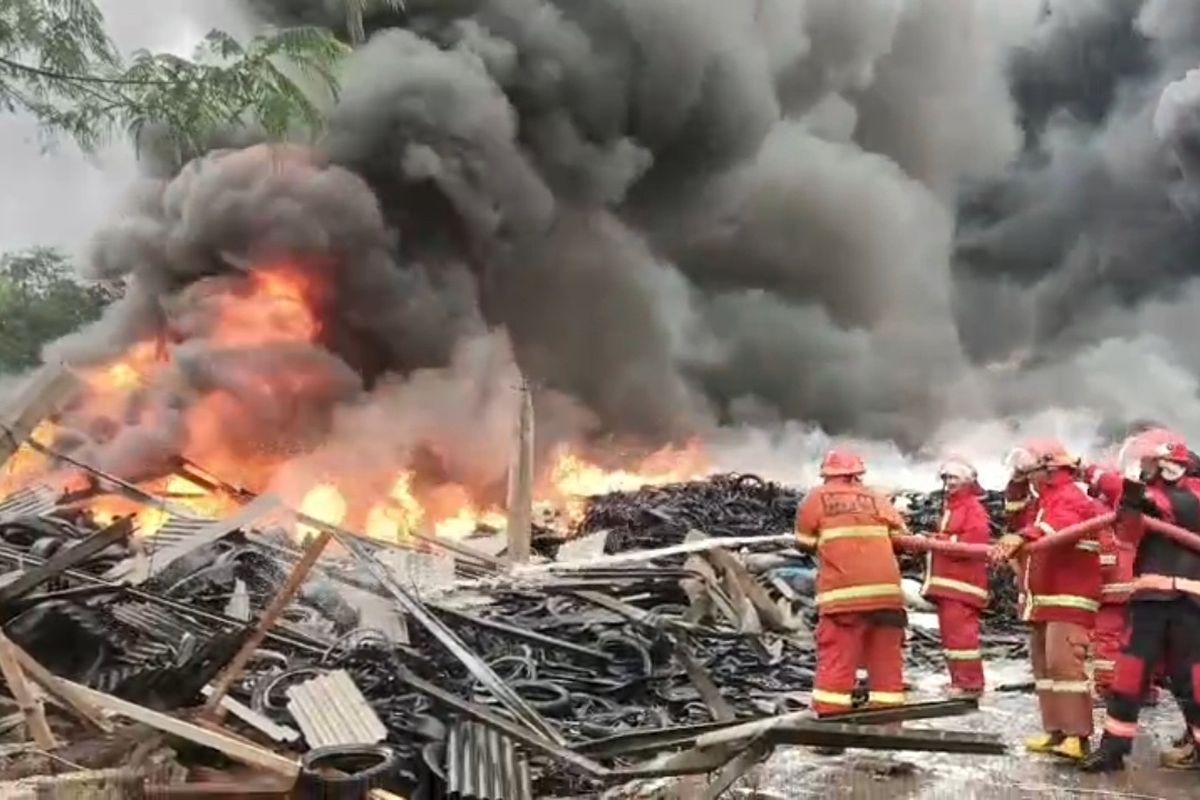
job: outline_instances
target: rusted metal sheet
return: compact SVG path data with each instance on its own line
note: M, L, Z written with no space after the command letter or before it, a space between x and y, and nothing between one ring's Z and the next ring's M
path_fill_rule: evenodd
M346 671L338 670L287 689L288 710L301 729L310 748L317 748L331 745L374 744L386 738L387 730Z
M446 746L445 769L448 797L464 800L532 800L531 774L527 759L511 739L483 725L471 722L462 722L450 727Z

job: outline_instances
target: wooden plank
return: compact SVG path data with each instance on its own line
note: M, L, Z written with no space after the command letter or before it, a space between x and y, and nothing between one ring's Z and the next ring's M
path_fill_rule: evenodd
M31 735L40 748L50 751L59 745L47 722L43 705L40 698L35 697L17 658L13 644L6 638L0 638L0 669L11 692L24 716Z
M23 670L47 693L66 709L73 712L84 723L100 731L107 733L113 730L111 723L104 719L99 709L93 706L83 697L72 691L64 681L51 673L18 645L0 633L0 642L11 649Z
M205 706L205 714L213 719L221 719L225 710L221 704L224 697L239 678L256 650L265 639L268 632L299 590L314 565L332 538L332 532L323 530L306 548L302 557L293 568L288 578L280 588L253 631L214 683L212 692Z
M42 583L59 574L80 564L113 544L126 538L133 531L133 521L129 518L123 518L68 548L59 551L41 565L25 571L20 578L0 588L0 604L16 599L28 593Z
M68 681L68 685L96 706L110 713L117 714L147 725L160 731L218 751L242 763L293 778L299 774L300 768L299 762L218 731L209 729L177 718Z
M510 468L506 531L508 546L507 554L510 561L517 564L523 564L529 560L531 543L534 466L534 421L531 390L528 384L523 382L521 389L521 400L514 440L514 450Z

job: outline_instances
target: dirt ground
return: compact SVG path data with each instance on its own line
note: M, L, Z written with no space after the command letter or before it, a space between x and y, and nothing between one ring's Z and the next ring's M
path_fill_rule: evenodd
M778 752L742 785L755 788L761 797L800 798L846 798L852 800L962 800L981 797L998 800L1034 798L1151 798L1167 800L1200 800L1200 772L1181 772L1161 769L1156 762L1160 748L1165 747L1182 731L1182 721L1174 702L1165 693L1159 705L1143 712L1143 728L1126 772L1113 776L1082 775L1069 765L1050 757L1026 755L1021 748L1024 737L1038 731L1035 696L1025 693L992 692L985 696L978 713L963 717L919 723L909 723L909 727L928 727L1001 733L1010 748L1010 755L1002 757L964 756L914 753L883 756L853 749L841 757L820 757L801 747ZM1024 664L990 665L989 683L1011 683L1029 679ZM941 676L927 676L917 682L921 700L935 698L945 684ZM1102 721L1102 710L1097 709L1097 730Z

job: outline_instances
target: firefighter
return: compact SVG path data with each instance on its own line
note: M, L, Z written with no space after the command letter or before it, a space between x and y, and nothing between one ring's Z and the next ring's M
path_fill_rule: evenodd
M1158 444L1150 455L1138 453L1141 466L1137 479L1126 474L1120 496L1118 510L1128 512L1118 519L1117 534L1137 547L1130 612L1129 641L1117 662L1100 746L1081 766L1087 772L1107 772L1122 769L1135 737L1142 698L1149 683L1155 664L1166 659L1172 687L1192 737L1191 755L1183 753L1184 762L1170 766L1194 766L1200 734L1200 634L1200 555L1163 536L1146 531L1142 514L1157 517L1193 531L1200 531L1200 480L1186 476L1193 459L1183 439L1175 436Z
M1093 661L1093 680L1096 697L1102 700L1109 694L1115 673L1116 660L1127 639L1128 631L1128 605L1132 591L1135 549L1117 536L1114 528L1108 526L1099 534L1102 582L1100 610L1097 615L1092 641ZM1091 465L1084 468L1081 475L1089 488L1089 493L1109 508L1116 508L1122 483L1116 468ZM1150 685L1143 703L1152 704L1156 702L1156 688Z
M1016 533L1033 524L1036 509L1028 475L1035 465L1034 456L1022 448L1015 448L1006 458L1005 462L1010 471L1010 478L1004 491L1005 503L1005 533ZM1025 599L1025 569L1027 558L1019 556L1008 563L1016 577L1018 591L1017 614L1024 619Z
M1027 554L1023 619L1031 624L1030 651L1044 733L1026 740L1027 750L1078 760L1085 758L1093 726L1091 692L1086 669L1090 636L1099 606L1101 583L1098 543L1093 535L1071 543ZM1033 524L1003 536L993 549L993 561L1007 561L1020 553L1025 546L1061 529L1100 515L1102 509L1074 483L1079 464L1058 441L1047 440L1028 443L1023 449L1032 459L1023 472L1028 479L1035 499Z
M801 546L815 549L819 560L816 603L820 619L816 630L817 666L812 702L818 717L850 710L858 665L866 666L870 706L878 707L904 704L903 650L906 622L900 572L891 537L908 531L902 519L888 499L861 484L865 468L861 459L851 452L832 450L824 458L820 472L825 482L808 494L796 515L796 536Z
M951 696L957 698L978 698L984 690L984 674L980 641L980 615L989 602L987 564L983 561L930 552L927 558L922 594L936 605L943 650L951 680ZM978 484L976 470L962 459L950 459L940 467L939 473L944 489L945 507L936 538L973 544L988 544L991 522L980 498L982 491Z

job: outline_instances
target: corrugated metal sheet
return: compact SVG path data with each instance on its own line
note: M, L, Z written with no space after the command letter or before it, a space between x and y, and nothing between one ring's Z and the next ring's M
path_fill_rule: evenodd
M0 522L28 516L37 516L49 513L56 508L58 493L46 486L30 486L13 493L0 502Z
M388 732L347 672L339 670L289 688L287 692L289 698L288 710L299 726L311 748L343 744L375 744L386 738Z
M532 800L531 776L528 761L512 740L494 730L474 722L459 722L450 728L445 751L445 771L447 786L447 797L462 800Z

